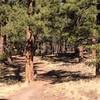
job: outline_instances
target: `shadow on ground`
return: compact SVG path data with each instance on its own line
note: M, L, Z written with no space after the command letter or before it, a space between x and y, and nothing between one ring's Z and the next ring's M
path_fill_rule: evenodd
M40 74L37 75L38 80L49 81L51 82L51 84L59 83L73 81L85 80L89 80L95 77L96 76L94 76L90 73L89 72L87 76L86 74L82 74L80 73L82 72L78 71L73 72L69 71L55 70L52 70L46 73Z
M47 55L43 57L42 58L42 59L50 61L57 62L58 61L59 63L59 61L71 63L79 63L80 61L84 61L82 59L80 59L79 55L76 53L57 53L59 54L51 55ZM85 60L86 57L84 55L84 60Z
M52 84L57 83L72 81L84 80L93 79L91 78L95 77L90 74L92 73L88 73L88 75L83 74L79 71L74 72L61 70L52 70L48 72L42 73L44 74L39 74L41 70L40 69L38 74L37 72L37 79L40 80L50 80ZM8 82L13 83L13 80L16 84L16 81L23 81L23 76L25 73L25 59L20 59L15 57L14 60L16 61L11 64L7 63L6 63L0 66L0 81L10 81ZM50 60L52 59L54 62L59 61L69 62L73 64L73 63L77 63L72 59L77 58L77 55L73 54L65 53L67 54L59 54L56 56L50 56L46 57L51 59ZM39 64L42 64L42 62L37 62L33 64L35 65L34 66L38 73L38 71Z
M1 73L0 74L1 74L0 79L1 82L7 82L7 83L11 82L12 84L12 82L21 81L22 79L22 75L20 75L22 71L23 72L22 66L18 65L9 64L1 66L4 68L1 69Z
M25 70L24 66L25 62L23 59L15 58L13 58L14 62L13 61L10 63L7 61L3 61L5 62L0 63L1 64L0 67L0 82L6 83L10 84L15 83L19 81L23 81L23 73Z
M25 59L24 59L13 57L13 59L12 63L7 62L5 61L6 62L1 62L0 69L0 82L4 83L13 84L20 81L21 82L25 81L24 80L25 72ZM35 64L34 62L34 67L37 68L38 68L38 65L43 63L41 62L36 62Z

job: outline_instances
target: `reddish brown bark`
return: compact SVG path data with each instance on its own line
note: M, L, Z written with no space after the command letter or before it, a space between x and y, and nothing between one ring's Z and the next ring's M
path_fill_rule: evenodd
M0 36L0 54L1 56L4 52L4 40L3 36Z
M32 81L33 81L35 74L35 70L33 64L33 58L35 51L34 47L32 46L36 44L34 42L33 44L35 36L33 39L32 31L30 27L31 26L27 26L27 32L26 30L27 37L26 35L27 40L26 47L26 62L25 75L26 73L25 77L25 81L29 83ZM33 9L35 6L35 1L33 0L28 0L28 12L27 12L29 17L30 19L30 17L33 13Z
M27 28L27 32L26 30L27 34L27 38L26 36L27 40L26 47L26 67L25 71L26 75L25 76L26 82L28 82L28 83L32 81L33 79L34 74L33 61L33 38L31 29L28 27Z
M96 71L96 76L100 76L100 63L98 62L96 62L96 69L95 73ZM93 60L97 61L96 60L96 56L97 56L96 52L96 48L94 47L92 49L92 56ZM94 46L95 46L96 42L96 38L94 36L92 39L92 46Z
M79 48L79 55L82 60L84 56L83 52L83 48L82 44Z
M95 59L96 59L96 49L94 48L92 48L92 58ZM93 47L96 43L96 38L94 36L92 39L92 45Z

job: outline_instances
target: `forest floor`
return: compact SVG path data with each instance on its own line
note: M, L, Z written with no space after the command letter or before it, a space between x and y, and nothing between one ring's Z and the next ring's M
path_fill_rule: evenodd
M29 85L23 84L25 83L20 83L20 85L17 84L9 86L4 85L6 86L1 85L0 88L0 96L1 96L0 100L4 100L3 97L3 96L9 100L100 100L100 79L97 77L95 77L95 69L94 67L90 67L83 62L79 63L66 62L58 61L53 61L41 59L40 57L35 57L34 60L34 65L37 71L37 81L35 81ZM22 59L21 61L19 58L14 62L18 63L18 62L22 63Z

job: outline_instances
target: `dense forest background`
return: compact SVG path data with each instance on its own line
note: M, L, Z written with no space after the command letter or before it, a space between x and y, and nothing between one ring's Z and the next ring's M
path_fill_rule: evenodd
M72 56L72 58L77 57L79 58L79 62L83 60L85 58L84 56L84 52L88 55L92 54L92 58L96 60L92 60L93 64L95 64L97 74L100 74L99 70L100 64L100 1L98 0L0 0L0 35L1 41L0 39L1 49L0 57L1 61L13 62L12 61L12 56L15 55L22 55L20 56L26 55L26 51L29 55L27 56L32 56L30 59L33 62L33 56L43 56L41 57L44 58L48 55L65 56L66 54L66 57ZM31 37L32 38L28 39L28 31ZM74 55L71 54L73 53Z

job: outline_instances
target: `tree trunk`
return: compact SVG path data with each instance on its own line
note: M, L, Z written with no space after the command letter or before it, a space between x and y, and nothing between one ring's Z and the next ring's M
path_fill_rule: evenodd
M34 54L36 49L35 48L35 43L34 39L35 41L35 36L33 39L32 31L29 25L27 28L27 37L26 50L26 67L25 71L26 73L26 77L25 75L26 82L31 83L29 82L34 81L32 80L36 78L36 72L33 65L33 56L36 54ZM30 15L31 17L33 13L34 14L35 0L29 0L27 1L28 3L28 12L27 12L30 19ZM34 44L34 48L33 45L33 43ZM33 42L34 40L34 43Z
M29 83L32 81L33 81L34 74L33 61L33 38L31 29L28 27L27 28L27 37L26 50L26 66L25 73L26 73L25 77L25 81Z
M96 66L96 76L100 76L100 63L97 63Z
M100 63L98 62L96 62L96 76L100 76ZM93 60L97 61L96 60L96 55L97 57L96 52L96 48L94 47L92 49L92 56ZM92 39L92 46L94 46L95 46L96 42L96 38L94 36Z
M79 53L80 59L81 61L84 57L83 51L83 47L82 44L79 48Z
M96 49L94 47L92 50L92 58L95 59L96 59ZM92 38L92 45L93 47L96 43L96 39L94 38Z
M0 36L0 54L1 56L4 52L4 40L3 36Z

